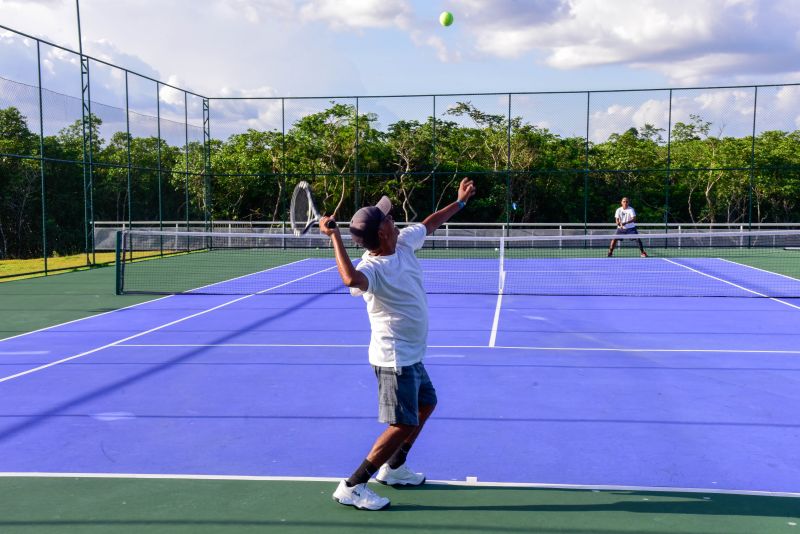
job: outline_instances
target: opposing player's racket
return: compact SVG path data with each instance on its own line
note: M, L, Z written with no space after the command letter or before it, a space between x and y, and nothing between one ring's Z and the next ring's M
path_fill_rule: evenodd
M315 206L311 190L309 184L305 181L301 181L296 186L292 195L290 207L290 221L293 232L297 236L305 234L313 225L318 223L321 218L321 216ZM326 225L329 228L335 228L337 223L333 220L329 220Z

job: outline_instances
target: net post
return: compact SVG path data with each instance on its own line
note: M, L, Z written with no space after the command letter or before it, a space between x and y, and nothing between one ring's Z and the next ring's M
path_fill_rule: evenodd
M504 257L505 255L505 237L500 235L499 252L499 285L498 290L499 294L502 294L504 289L505 275Z
M122 252L123 254L122 245L122 236L123 232L118 230L116 233L115 256L115 291L116 295L122 295Z

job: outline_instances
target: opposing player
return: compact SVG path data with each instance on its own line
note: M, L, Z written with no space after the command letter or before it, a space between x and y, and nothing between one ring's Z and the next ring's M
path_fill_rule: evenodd
M615 219L617 226L616 234L638 234L636 227L636 212L629 204L629 200L626 196L621 199L621 206L615 211ZM644 258L648 257L641 240L636 238L640 251L640 256ZM618 240L612 239L607 255L608 257L612 256Z
M376 205L362 208L353 217L350 223L350 233L354 241L366 249L358 266L354 266L345 248L338 228L327 228L328 216L320 220L320 230L331 238L339 274L353 296L364 296L371 326L369 358L378 382L379 420L389 425L376 440L366 458L350 477L340 482L332 497L339 503L367 510L381 510L390 504L389 499L376 494L366 484L377 471L377 480L383 484L416 486L424 483L426 477L407 468L406 457L437 402L436 392L423 364L427 345L428 323L427 297L424 290L422 272L414 251L422 247L426 237L462 209L475 193L473 181L465 178L459 185L457 201L430 215L420 224L413 224L398 232L390 213L392 203L385 195Z

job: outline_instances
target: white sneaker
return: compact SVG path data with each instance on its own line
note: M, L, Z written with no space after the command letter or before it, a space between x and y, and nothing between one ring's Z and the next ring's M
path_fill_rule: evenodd
M396 469L390 468L388 464L383 464L379 470L376 479L380 483L393 486L398 485L404 485L417 486L423 484L427 478L421 473L414 473L404 464Z
M333 499L341 504L346 505L353 506L358 509L367 510L380 510L387 507L390 503L389 499L378 495L369 488L366 483L359 484L349 488L344 480L342 480L333 494Z

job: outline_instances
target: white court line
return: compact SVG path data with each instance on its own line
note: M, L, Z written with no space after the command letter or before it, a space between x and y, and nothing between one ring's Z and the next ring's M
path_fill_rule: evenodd
M171 294L160 297L151 299L132 305L92 315L46 327L5 338L0 339L0 343L36 333L90 319L110 314L155 302L168 298L176 296L176 294ZM263 270L220 282L216 282L188 290L189 292L194 291L230 281L267 272L271 270L296 264L305 261L311 258L305 258L296 261Z
M703 272L683 264L675 262L666 258L661 258L665 261L679 266L699 274L733 286L750 293L754 294L799 310L800 310L800 306L789 303L777 298L769 297L762 293L755 291L734 283ZM715 259L721 259L720 257Z
M125 310L154 302L175 296L176 295L167 295L157 298L156 298L128 306L96 314L91 315L77 319L42 328L5 338L0 339L0 343L30 335L36 333L59 327L68 325L89 319Z
M495 347L496 341L502 302L503 294L501 290L498 295L493 322L490 338L488 346L491 347Z
M553 270L531 269L532 270L518 269L506 269L506 272L517 273L574 273L619 274L619 269L593 269L571 270L567 269ZM432 273L497 273L498 269L484 270L475 270L477 269L461 270L427 269L423 269L425 274ZM635 270L635 274L666 274L675 273L676 271L672 269L642 270Z
M787 354L800 354L800 350L739 349L694 349L632 348L590 347L556 347L534 346L500 346L496 345L491 347L484 345L429 345L428 349L485 349L489 348L507 350L536 351L578 351L601 352L631 352L635 353L648 352L671 353L722 353ZM125 344L115 345L121 348L193 348L206 347L211 348L215 347L226 348L368 348L369 344L284 344L278 343L272 344L262 343L220 344Z
M786 275L779 273L770 271L756 267L747 264L736 262L723 258L715 258L737 266L741 266L760 271L768 274L786 278L799 284L800 284L800 280L791 276Z
M156 327L113 342L97 348L69 357L18 373L0 378L0 383L33 373L72 360L88 355L153 332L161 329L216 310L237 302L247 299L310 277L332 269L337 267L335 265L295 279L252 294L245 295L238 298L184 317ZM279 268L286 265L274 267Z
M283 347L286 348L369 348L368 344L269 344L250 343L194 344L131 344L125 343L116 346L120 347L157 348L163 348L172 347L179 348L184 347L188 348L195 347L221 347L244 348L274 347L279 348ZM482 346L479 348L486 348Z
M619 274L619 269L592 269L572 270L568 269L546 270L537 269L533 270L513 269L506 269L506 272L521 273L588 273L609 274L607 273ZM637 269L633 272L636 274L668 274L676 272L672 269L663 269L647 270Z
M800 498L800 493L792 492L776 492L761 490L736 490L715 488L656 486L594 485L538 483L527 483L479 481L474 477L467 477L466 481L442 480L428 480L425 484L449 486L504 487L551 489L619 491L728 494L762 496L775 496ZM169 474L102 473L0 472L0 478L72 478L127 479L206 480L308 482L325 482L335 483L341 481L341 477L311 477L227 475Z

